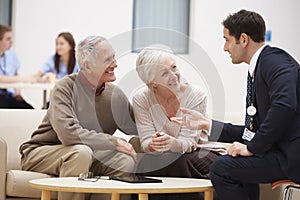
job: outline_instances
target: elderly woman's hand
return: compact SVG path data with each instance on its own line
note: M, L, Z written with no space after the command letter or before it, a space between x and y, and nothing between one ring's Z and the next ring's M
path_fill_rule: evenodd
M182 125L186 126L187 127L192 130L209 130L210 122L211 120L199 112L192 110L184 108L182 108L180 109L183 114L182 121Z
M152 135L152 139L150 143L149 142L149 147L150 151L154 151L159 152L169 151L171 149L173 141L175 140L175 138L163 132L158 132Z

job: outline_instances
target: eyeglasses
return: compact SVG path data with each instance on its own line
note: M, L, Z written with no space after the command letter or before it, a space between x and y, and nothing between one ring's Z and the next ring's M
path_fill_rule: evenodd
M99 176L95 176L94 177L93 172L89 172L85 173L80 173L78 179L78 180L85 181L94 182L98 181L101 177Z

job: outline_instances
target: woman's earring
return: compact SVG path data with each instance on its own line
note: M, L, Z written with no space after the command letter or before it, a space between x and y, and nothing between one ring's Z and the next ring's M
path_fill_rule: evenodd
M148 87L152 89L152 90L156 88L157 88L157 84L153 83L151 83L147 85L149 86Z

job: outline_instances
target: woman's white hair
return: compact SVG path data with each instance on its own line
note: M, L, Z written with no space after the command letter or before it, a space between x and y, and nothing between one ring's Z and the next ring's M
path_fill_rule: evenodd
M78 43L76 54L76 59L81 70L85 69L84 68L85 62L88 62L90 66L95 67L96 65L96 59L98 51L98 44L103 41L107 39L101 36L89 36L87 37Z
M154 70L157 69L156 66L163 65L166 61L167 60L171 60L169 59L175 60L174 54L171 48L165 45L161 44L155 44L144 48L140 53L136 61L136 69L138 74L140 78L144 83L149 84L154 80L156 74Z

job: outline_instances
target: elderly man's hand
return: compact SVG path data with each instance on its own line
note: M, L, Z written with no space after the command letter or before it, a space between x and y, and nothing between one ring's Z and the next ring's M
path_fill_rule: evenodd
M127 154L132 156L135 159L133 160L137 160L137 154L134 149L132 145L129 143L123 140L118 138L117 141L116 146L116 150Z
M183 114L182 121L182 125L183 125L187 127L192 130L209 130L210 123L210 119L209 119L199 112L192 110L184 108L182 108L180 109Z

